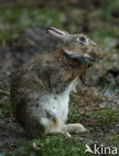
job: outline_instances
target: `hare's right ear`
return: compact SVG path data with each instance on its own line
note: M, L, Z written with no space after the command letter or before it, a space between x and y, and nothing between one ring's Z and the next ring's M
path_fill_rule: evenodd
M68 36L68 33L60 30L56 28L52 27L49 27L45 29L46 31L47 32L60 39L64 42L65 42Z

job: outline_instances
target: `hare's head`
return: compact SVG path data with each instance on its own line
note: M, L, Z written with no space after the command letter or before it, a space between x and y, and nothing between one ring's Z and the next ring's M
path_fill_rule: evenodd
M64 31L62 31L58 29L53 27L50 27L45 30L54 36L62 40L64 44L63 47L64 52L70 57L75 59L79 59L78 60L83 63L91 64L99 58L99 53L96 43L93 41L87 36L83 34L70 34Z

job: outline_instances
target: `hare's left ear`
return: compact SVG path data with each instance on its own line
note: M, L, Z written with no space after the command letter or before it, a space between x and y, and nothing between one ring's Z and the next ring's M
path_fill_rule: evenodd
M65 42L68 36L68 33L66 32L53 27L48 27L47 29L46 27L46 32L47 32L60 39L64 42Z

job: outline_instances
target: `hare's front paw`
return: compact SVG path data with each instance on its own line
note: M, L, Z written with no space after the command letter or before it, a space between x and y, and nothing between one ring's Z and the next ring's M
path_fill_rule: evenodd
M69 132L78 134L78 133L82 132L86 132L87 131L85 127L81 124L77 123L73 124L69 124L65 125L65 130Z

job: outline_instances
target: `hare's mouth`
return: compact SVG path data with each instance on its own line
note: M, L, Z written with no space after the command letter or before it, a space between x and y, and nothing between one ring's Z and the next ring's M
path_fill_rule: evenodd
M81 56L80 58L79 56L79 61L82 63L86 63L88 65L92 65L95 61L92 57L88 56Z

